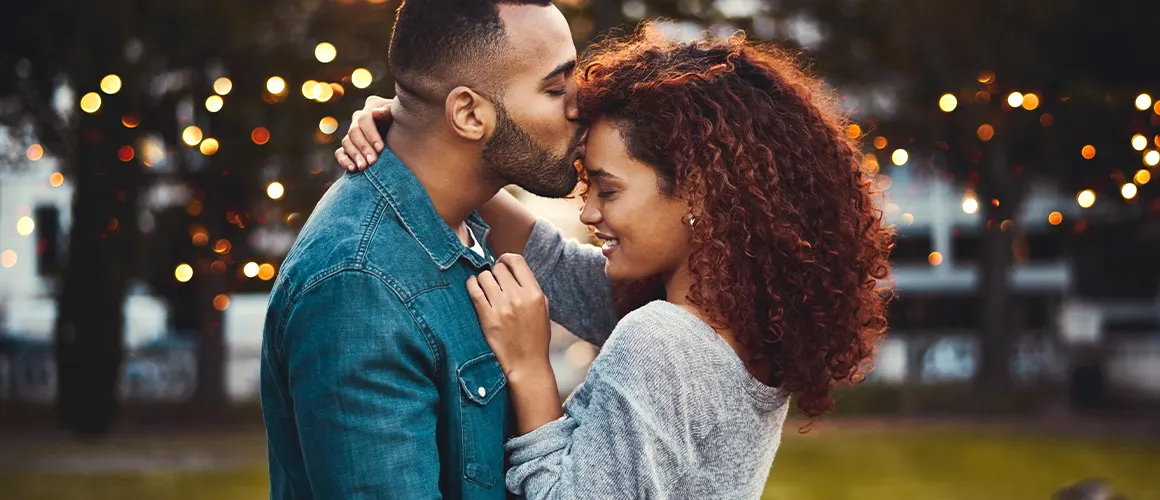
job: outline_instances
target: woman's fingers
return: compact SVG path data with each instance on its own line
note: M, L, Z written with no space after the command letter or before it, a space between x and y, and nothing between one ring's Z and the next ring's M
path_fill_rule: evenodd
M502 298L502 289L496 280L492 272L488 271L484 271L477 276L477 280L481 288L486 295L489 303L493 306Z
M341 142L343 151L356 165L357 169L361 170L366 168L366 164L365 159L353 144L349 135L344 137Z
M474 275L468 279L466 286L467 291L476 309L479 316L483 317L490 307L486 294L481 287L478 280Z
M501 262L497 262L492 271L502 291L508 292L510 293L516 291L520 286L508 266Z
M353 172L358 170L355 164L346 153L344 148L341 147L336 150L334 154L337 161L342 167L348 171Z
M497 261L497 267L501 264L508 270L518 284L522 287L537 291L541 291L534 274L525 260L521 255L508 253L501 256Z
M362 127L361 122L364 118L359 117L360 122L357 126L353 124L349 130L347 136L356 150L366 161L368 166L375 162L377 157L364 133L365 129ZM356 113L356 117L361 113L366 120L371 120L373 129L373 119L370 118L370 113L361 111Z

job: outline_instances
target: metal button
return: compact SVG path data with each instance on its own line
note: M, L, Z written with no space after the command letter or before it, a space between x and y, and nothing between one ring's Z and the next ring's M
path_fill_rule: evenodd
M480 397L486 397L487 392L485 388L483 387L479 387L477 391Z

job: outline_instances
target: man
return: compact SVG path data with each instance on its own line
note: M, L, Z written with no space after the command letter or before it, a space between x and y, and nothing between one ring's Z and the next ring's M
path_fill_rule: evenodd
M272 498L504 499L504 441L510 434L508 398L502 371L485 342L464 284L468 277L489 268L494 259L486 244L487 228L474 210L511 182L542 196L564 196L574 189L578 177L573 165L579 140L572 73L576 54L565 18L548 0L410 0L400 5L390 49L391 67L397 81L393 123L378 156L366 150L358 161L375 167L343 177L323 196L284 263L270 299L264 331L261 394L268 439Z

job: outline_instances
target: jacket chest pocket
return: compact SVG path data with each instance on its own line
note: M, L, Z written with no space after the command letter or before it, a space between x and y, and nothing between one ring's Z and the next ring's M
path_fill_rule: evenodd
M506 386L506 379L494 354L489 352L463 363L457 370L460 393L461 436L463 449L463 474L466 479L486 488L491 488L502 481L504 458L504 430L507 414L507 397L497 397Z

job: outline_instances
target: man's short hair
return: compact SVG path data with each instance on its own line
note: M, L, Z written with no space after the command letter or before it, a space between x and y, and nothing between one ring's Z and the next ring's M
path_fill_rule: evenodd
M440 101L454 86L465 85L476 87L483 92L502 92L501 73L495 59L502 55L505 45L504 27L499 14L498 5L525 5L550 6L552 0L405 0L399 5L389 51L390 66L396 81L403 90L415 94L423 100Z

